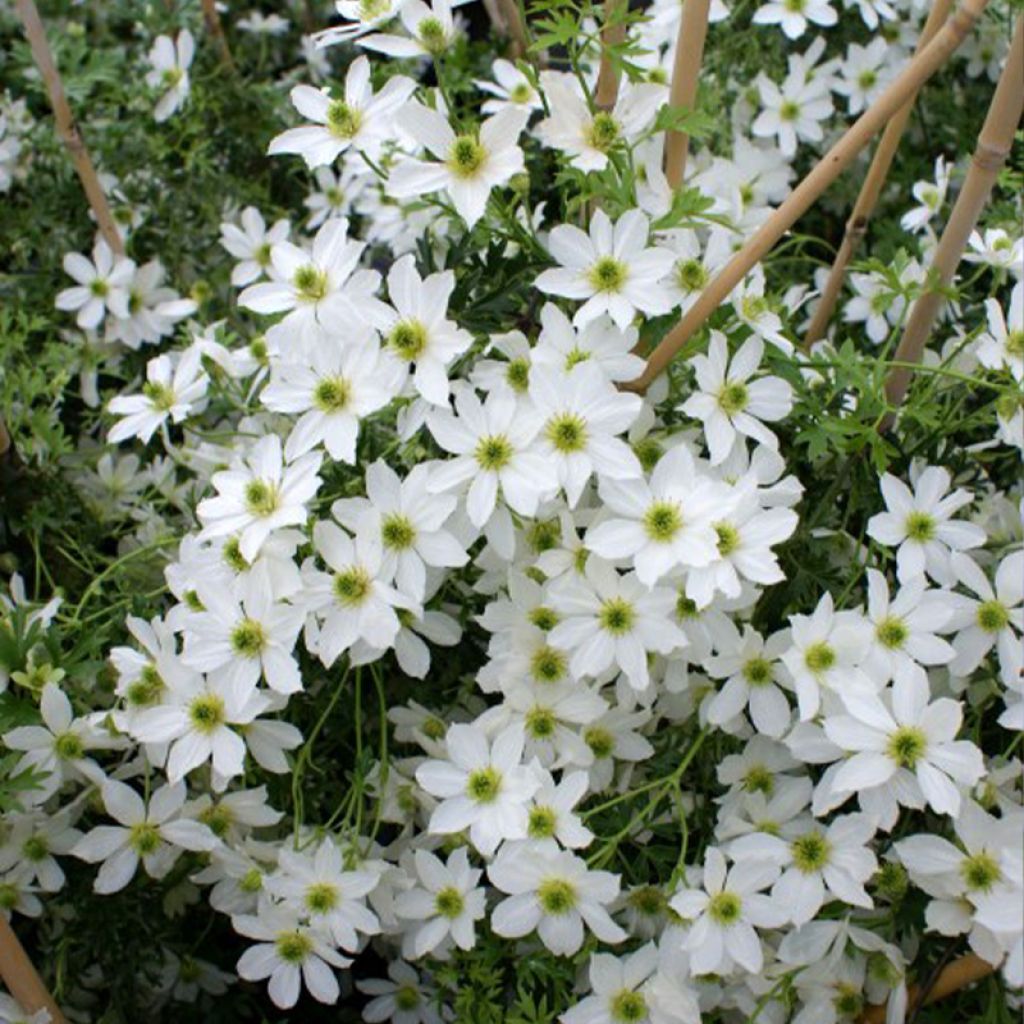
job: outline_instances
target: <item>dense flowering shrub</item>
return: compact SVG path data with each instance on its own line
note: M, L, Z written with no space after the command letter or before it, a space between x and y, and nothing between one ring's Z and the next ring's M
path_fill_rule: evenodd
M13 447L0 468L4 594L0 598L0 912L12 920L72 1021L127 1024L141 1020L646 1024L854 1022L870 1004L885 1004L889 1021L1010 1021L1024 980L1024 854L1020 738L1024 725L1022 489L1024 301L1020 153L1013 154L968 249L921 368L891 430L883 384L1006 53L1013 13L998 2L921 99L865 250L826 340L800 344L864 162L731 294L688 350L644 394L631 387L648 353L850 119L871 104L909 57L927 10L916 0L714 3L696 111L668 106L681 5L661 0L617 13L626 37L610 51L621 84L611 105L595 104L603 9L559 0L526 3L529 51L508 60L482 6L438 0L220 6L233 63L225 62L195 3L43 4L66 89L100 169L125 252L93 232L9 4L0 3L2 38L0 396ZM993 968L991 979L928 1011L914 988L968 950ZM673 190L661 168L666 129L692 136L685 186ZM46 1021L0 995L0 1021Z

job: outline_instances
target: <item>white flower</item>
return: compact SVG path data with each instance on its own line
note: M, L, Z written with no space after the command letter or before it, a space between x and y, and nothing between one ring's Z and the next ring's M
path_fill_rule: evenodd
M973 523L951 519L957 511L973 501L972 493L964 489L957 489L950 493L951 477L944 467L930 466L922 471L916 481L913 494L902 481L887 472L880 479L880 486L888 511L871 516L867 528L868 536L887 547L898 547L896 557L898 578L902 583L926 573L941 586L953 583L949 562L951 551L964 551L978 547L985 542L985 531Z
M543 104L536 90L523 72L510 61L500 58L493 61L492 68L494 81L474 80L474 86L496 98L484 100L481 109L484 114L493 114L509 106L529 112L543 109Z
M769 0L754 12L753 20L754 24L778 24L787 38L791 40L796 39L803 35L810 23L824 27L835 25L839 17L827 0Z
M184 28L173 42L169 36L160 35L156 38L148 56L151 69L146 76L146 82L152 89L164 91L154 110L154 119L159 123L165 121L183 105L189 94L190 86L188 71L193 59L195 47L193 36Z
M271 434L260 438L244 457L238 458L231 469L215 473L210 480L218 493L201 501L197 509L198 518L204 524L200 539L239 534L239 552L248 561L253 561L263 543L272 532L284 527L305 524L307 516L306 503L316 494L321 482L317 472L321 464L321 453L308 452L289 464L284 462L280 438Z
M666 249L648 247L649 225L647 217L638 210L628 210L613 224L603 210L597 210L590 219L589 234L572 225L564 224L556 227L549 233L548 248L560 267L541 272L534 286L546 293L586 302L576 312L573 322L579 327L583 327L602 313L608 313L619 328L625 330L639 311L651 317L668 312L672 305L671 299L660 285L661 280L670 272L675 262L674 255Z
M356 449L361 421L393 400L401 390L403 369L392 361L383 359L377 333L359 325L346 335L326 334L310 349L307 358L274 362L270 382L260 395L261 404L274 412L302 413L292 428L285 445L284 454L287 460L296 460L322 443L331 459L351 464L356 462Z
M535 774L521 764L524 741L522 729L505 727L491 742L478 726L457 724L450 727L446 739L449 760L430 760L416 769L416 780L427 792L443 799L430 818L429 831L442 835L468 830L472 843L484 856L491 856L503 840L526 838L528 822L527 802L540 786Z
M729 361L726 335L712 330L707 356L697 355L691 361L696 374L699 391L695 393L680 407L682 412L701 420L713 465L718 465L726 460L739 435L744 435L777 450L778 441L774 433L763 425L762 421L775 422L788 416L793 404L793 391L788 382L776 377L765 377L751 382L760 364L764 347L760 338L753 336L746 341Z
M540 318L542 328L537 343L530 356L533 365L560 373L570 374L575 367L584 363L598 367L608 382L616 383L634 380L642 373L645 364L643 358L632 353L637 344L638 333L633 327L623 331L604 316L591 321L584 329L577 331L564 313L554 303L547 303L541 308Z
M424 979L408 964L395 958L388 966L388 980L372 979L356 981L357 990L374 997L363 1008L363 1020L370 1022L390 1021L394 1024L442 1024L444 1019L435 1007L437 999L436 988Z
M8 813L6 834L0 845L0 874L15 870L29 883L36 882L42 892L58 892L64 885L66 879L57 857L69 854L81 837L81 832L70 825L70 814L66 812L51 813L31 811L19 814Z
M819 142L825 137L822 124L834 111L827 87L823 88L819 77L809 81L802 75L788 75L780 88L763 74L758 76L757 83L764 109L753 122L752 133L759 137L777 137L779 147L785 156L794 157L798 141Z
M52 1018L50 1012L44 1008L31 1013L22 1009L19 1003L5 993L0 993L0 1024L52 1024Z
M77 311L76 324L86 330L96 328L101 324L107 312L118 318L129 317L128 291L135 269L135 262L123 256L115 256L105 239L97 238L92 254L92 261L79 253L67 253L63 258L64 271L76 281L77 285L60 291L55 300L56 309L64 311Z
M963 257L966 262L985 264L994 268L1008 270L1019 280L1024 274L1024 236L1011 237L1003 228L985 229L983 234L976 230L972 232L968 242L968 250Z
M865 46L851 43L847 50L846 59L841 66L841 77L836 80L834 88L839 93L846 96L849 114L858 114L873 103L883 91L895 73L892 47L884 37L878 37Z
M976 352L979 362L990 369L1009 370L1018 383L1024 381L1024 282L1018 282L1012 290L1009 307L1005 315L997 299L989 298L985 302L988 330L978 337Z
M219 842L207 826L179 815L188 793L184 783L162 786L153 792L147 806L135 791L123 783L108 779L102 784L101 793L106 811L118 822L118 826L97 826L82 838L71 851L74 855L90 863L104 861L93 884L97 893L108 894L120 891L132 880L141 859L148 876L157 879L163 878L173 866L182 850L200 852L213 850Z
M920 204L902 216L900 223L904 231L921 231L939 211L944 203L949 183L952 165L947 163L943 157L938 156L935 163L935 178L934 183L930 181L917 181L912 188L912 195Z
M390 173L387 185L388 192L398 198L411 198L442 190L447 193L456 210L471 229L483 215L491 189L507 184L511 177L524 169L524 156L517 143L528 119L528 112L509 107L482 121L478 131L457 135L443 115L415 101L403 105L397 116L398 124L437 159L437 163L408 158L399 162Z
M398 916L422 923L409 932L407 941L414 958L426 956L449 938L462 950L470 950L476 943L475 922L485 916L485 890L478 885L483 870L470 868L467 848L463 846L451 852L446 865L430 852L422 849L414 852L414 863L420 885L396 896L395 911Z
M194 412L201 411L200 404L206 393L209 380L202 368L200 348L193 345L178 355L176 360L166 353L147 362L147 380L140 395L119 395L112 399L108 406L110 413L125 417L108 432L108 442L114 444L136 436L144 443L148 443L155 431L169 420L173 423L178 424Z
M554 839L562 846L570 849L586 847L594 840L593 833L581 823L573 808L588 793L589 783L587 773L582 771L566 772L557 784L548 776L534 795L529 811L528 834L531 839Z
M568 154L572 166L582 171L601 171L608 165L609 152L619 145L634 142L651 123L658 109L667 99L664 87L651 84L632 85L623 80L614 108L609 111L591 111L573 74L543 70L540 75L541 87L547 99L551 115L537 124L537 133L543 144Z
M240 226L226 221L220 225L221 236L220 242L230 255L241 261L232 269L231 280L232 285L239 287L251 284L267 273L271 265L271 253L275 245L287 240L291 225L286 218L279 219L268 230L262 215L256 207L248 206L240 214Z
M628 935L611 918L606 908L618 896L620 885L618 876L604 871L590 871L584 861L569 851L561 851L553 841L506 844L488 868L488 878L495 887L509 896L492 911L491 926L496 935L511 938L521 937L535 931L546 947L556 955L570 956L578 951L584 940L584 924L602 942L615 943L623 941Z
M848 713L827 716L823 725L828 738L838 747L853 754L841 765L831 784L837 794L856 792L883 785L893 787L899 800L901 787L918 787L935 813L957 815L961 804L960 786L972 786L985 774L981 751L969 740L955 740L963 718L960 702L945 697L931 702L927 674L918 667L900 674L882 695L851 693L842 695Z
M706 851L702 888L681 890L670 901L670 907L685 920L691 922L683 941L683 948L690 953L690 966L693 974L728 973L735 964L754 975L759 974L763 965L762 946L756 928L775 928L785 923L787 913L778 901L762 894L762 890L773 884L779 876L779 867L769 860L739 862L727 871L725 858L719 848L711 847Z
M237 964L238 975L246 980L257 981L269 978L268 993L273 1003L280 1009L290 1009L298 1001L303 984L315 1000L327 1004L335 1004L341 992L331 967L344 968L353 962L333 950L321 932L303 924L297 911L262 902L256 915L240 915L231 919L237 932L258 942L243 953Z
M376 33L359 38L357 45L398 58L435 57L445 53L456 38L456 29L451 8L456 5L450 0L431 0L430 5L419 0L386 0L376 10L381 11L381 21L387 20L395 13L399 14L403 26L412 38L385 33Z
M561 618L549 635L551 645L573 651L569 670L576 676L599 676L615 664L636 690L644 690L649 682L647 654L651 651L665 654L685 644L685 638L670 619L676 600L676 592L664 587L647 588L633 573L621 576L604 560L594 554L587 559L584 577L563 576L551 585L551 605Z
M333 99L327 90L299 84L290 91L292 103L301 115L314 123L285 131L271 140L267 151L270 155L293 153L301 155L310 169L332 164L337 157L351 147L375 160L379 157L383 144L395 136L395 113L410 99L417 84L406 76L397 75L389 78L379 92L374 93L370 77L370 61L361 55L349 65L346 75L343 98Z
M586 547L606 560L631 561L641 582L650 587L680 569L707 565L718 558L718 537L714 524L733 500L726 486L698 472L692 456L684 446L677 446L662 456L648 481L643 478L624 480L601 479L599 496L611 515L589 528L585 538Z

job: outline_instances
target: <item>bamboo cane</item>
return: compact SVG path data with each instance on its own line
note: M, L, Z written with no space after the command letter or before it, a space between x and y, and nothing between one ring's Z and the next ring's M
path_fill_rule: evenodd
M234 70L236 66L225 35L219 13L216 6L216 0L202 0L202 10L205 24L209 33L215 40L219 50L222 63L230 70Z
M1024 15L1018 18L1009 53L990 104L966 178L932 258L927 290L916 299L894 357L895 362L918 363L935 320L945 301L943 291L952 281L968 240L988 199L999 173L1009 154L1016 129L1024 112ZM895 366L890 371L885 387L887 400L895 407L901 405L913 373L909 366ZM892 412L882 427L889 427L896 415Z
M925 993L920 1005L926 1006L938 1001L993 973L997 968L974 954L968 954L944 967L935 982ZM885 1024L887 1008L886 1004L868 1006L860 1018L860 1024ZM914 1005L921 996L921 989L917 986L911 986L908 992L908 1005Z
M852 161L868 142L923 83L934 74L963 41L986 7L989 0L965 0L956 14L924 49L910 61L903 71L828 152L775 212L711 281L694 304L652 353L642 376L622 386L627 390L643 392L750 271Z
M58 134L67 150L101 234L115 253L124 255L124 246L87 148L68 105L61 78L47 40L44 27L34 0L17 0L17 7L34 59L46 86Z
M806 334L804 344L807 349L824 336L845 279L846 268L866 233L868 223L876 206L915 103L917 94L916 89L906 103L887 124L846 226L842 243L833 263L819 302ZM914 53L920 53L946 22L953 5L953 0L934 0Z
M0 975L11 994L24 1010L31 1014L45 1008L49 1012L51 1024L67 1024L66 1020L38 974L7 919L0 914Z
M692 111L696 99L699 75L707 31L710 0L685 0L677 40L669 102L671 107L682 107ZM666 134L665 157L665 173L669 186L674 190L682 184L688 153L689 136L684 132L669 130Z
M516 0L499 0L498 10L510 43L510 55L514 60L523 57L527 54L529 43L522 15Z
M496 35L504 37L509 35L509 30L506 24L504 14L498 0L483 0L483 5L487 14L491 25Z
M619 74L614 65L611 52L613 47L621 45L625 38L626 28L623 16L626 9L626 0L604 0L604 23L601 36L601 60L594 98L598 110L609 111L614 107L618 96L619 86Z

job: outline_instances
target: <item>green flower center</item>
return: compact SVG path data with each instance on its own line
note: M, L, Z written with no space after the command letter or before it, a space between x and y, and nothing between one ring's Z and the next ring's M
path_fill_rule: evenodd
M352 139L360 130L363 120L362 112L339 99L331 102L328 107L327 114L327 123L331 134L344 139Z
M304 902L309 911L315 914L324 914L333 910L338 904L340 895L336 886L329 883L321 882L310 885L306 890L304 896Z
M304 935L296 931L280 933L276 938L275 946L278 957L287 964L295 966L301 965L313 951L312 941Z
M774 778L772 772L766 767L762 765L755 765L748 770L743 780L743 789L749 793L760 792L770 796L774 790Z
M698 619L700 616L700 611L695 601L681 592L677 598L675 611L678 618L684 621Z
M161 77L164 86L168 88L173 87L182 80L184 73L182 69L175 66L164 70Z
M877 72L871 69L866 69L858 75L858 84L862 90L867 90L874 86L878 80L878 76Z
M143 707L152 705L158 702L165 689L165 684L154 665L148 664L141 671L138 678L127 687L125 699L128 705L135 707Z
M243 556L240 549L240 540L236 537L231 537L224 544L221 552L221 556L225 564L232 570L237 573L241 573L246 571L250 568L250 564Z
M995 599L991 599L980 604L977 609L976 616L977 624L984 632L997 633L1006 628L1010 620L1009 612L1001 602Z
M455 919L463 912L465 904L463 896L459 890L453 886L448 886L437 892L435 900L435 909L439 915L451 919Z
M742 908L742 899L734 893L729 891L723 891L711 897L708 906L708 912L712 920L720 926L731 926L740 920Z
M741 671L744 680L752 687L765 686L772 681L772 663L763 657L755 657L746 661L743 665Z
M346 607L352 607L361 604L370 593L372 581L366 570L358 566L354 566L335 574L333 586L335 596L339 604Z
M505 376L506 381L514 391L521 393L527 390L529 383L529 375L530 367L527 360L521 358L510 361L506 369Z
M929 542L935 535L936 523L933 517L927 513L919 511L913 511L906 517L905 526L907 538L919 543Z
M387 344L400 358L411 361L419 358L426 349L429 339L426 327L419 320L400 320L392 329L387 340Z
M829 861L831 851L829 842L823 834L815 830L796 839L791 846L791 852L795 867L804 874L816 873L826 866Z
M528 102L532 95L532 90L528 84L521 82L515 85L508 93L510 100L514 103L522 104Z
M570 371L576 366L586 362L590 360L592 353L586 350L581 349L577 346L568 352L565 359L565 370Z
M40 862L49 855L49 847L46 837L38 834L29 837L22 846L22 854L29 862L36 863Z
M14 909L20 900L20 893L17 887L10 883L0 883L0 909L9 911Z
M648 1010L646 1000L641 993L629 990L622 990L614 995L610 1001L609 1008L612 1019L617 1024L634 1024L646 1020Z
M410 1011L417 1008L421 1002L421 998L417 989L410 985L404 985L395 991L395 1002L397 1010Z
M531 677L539 682L554 683L564 677L567 668L565 656L557 649L547 646L542 646L531 656L530 669Z
M188 712L190 721L194 729L202 733L212 733L224 725L226 719L225 704L222 698L214 694L205 694L196 698L190 703Z
M222 804L214 804L203 811L199 816L201 821L209 827L214 834L220 838L224 837L235 822L235 817L231 810Z
M863 999L860 993L849 983L840 982L835 986L836 994L833 999L833 1004L838 1014L848 1018L858 1018L863 1011Z
M478 139L471 135L461 135L455 139L449 151L447 166L456 177L466 179L475 177L487 161L487 152Z
M614 635L621 635L627 633L632 629L635 622L635 611L633 605L623 598L611 598L604 601L601 605L598 616L599 623L602 629Z
M254 867L249 869L238 882L239 888L244 892L251 895L260 891L263 885L263 874L259 869Z
M904 622L897 617L890 616L881 621L876 627L876 638L884 647L895 650L902 649L909 635L909 631Z
M444 737L446 730L445 724L439 719L434 717L430 717L425 720L420 729L427 738L437 741Z
M266 645L268 639L261 623L248 617L237 624L233 629L230 635L230 644L235 653L243 657L252 658L259 656Z
M960 866L960 873L969 892L987 892L1003 877L997 861L987 852L983 851L978 853L965 857Z
M1008 354L1015 357L1019 357L1024 356L1024 331L1020 330L1011 330L1007 334L1005 345Z
M629 276L628 267L621 261L609 256L603 256L594 263L588 272L588 280L596 292L603 293L613 293L621 291Z
M663 453L661 445L654 438L646 438L638 442L634 447L634 451L644 471L649 472L653 470Z
M585 730L583 737L588 746L596 759L604 759L609 757L613 754L615 747L615 740L611 732L601 726L593 726Z
M477 769L470 773L467 781L466 792L471 799L478 803L486 804L495 801L501 792L502 782L502 776L494 767L489 766L485 768Z
M720 555L724 558L729 556L739 548L741 543L741 537L739 531L733 526L725 521L713 525L717 535L717 548Z
M299 268L295 273L293 283L299 298L307 302L314 303L322 301L328 293L329 284L327 274L312 264L308 264Z
M270 243L262 243L255 251L253 257L258 266L265 268L269 266L271 262L272 246Z
M147 381L143 386L142 390L144 395L148 399L155 410L161 412L169 412L175 404L174 390L160 383Z
M95 278L89 283L89 291L94 297L103 298L107 296L109 292L109 286L105 279Z
M383 518L381 528L381 535L384 546L390 549L400 551L412 547L416 539L416 531L411 521L405 516L398 513L391 513Z
M525 724L527 732L534 740L547 740L554 734L557 727L557 720L555 714L548 708L539 705L530 709L525 716Z
M322 412L329 414L341 412L349 405L352 395L352 388L349 380L341 376L320 378L313 391L313 400L316 407Z
M244 496L245 507L249 514L257 518L264 518L273 514L279 506L279 495L277 487L273 484L264 480L257 478L250 481L245 487Z
M586 422L578 415L571 413L564 413L555 416L548 420L545 429L545 435L558 452L565 454L575 453L581 451L586 447L588 436Z
M621 131L619 124L611 114L601 111L595 115L587 132L586 140L591 147L603 153L607 153L615 144L620 137Z
M889 738L887 746L887 755L901 767L912 771L926 752L928 744L926 735L919 727L903 725L899 727Z
M677 263L675 269L676 280L681 290L688 293L702 289L708 280L708 274L702 263L695 259L688 259Z
M629 895L627 901L630 907L643 916L655 917L663 913L666 907L666 900L662 891L655 886L645 886L634 890Z
M85 752L84 744L79 736L70 732L65 732L55 737L54 750L59 759L72 761L82 758Z
M545 632L547 632L554 628L559 622L559 616L554 610L546 606L538 605L529 611L528 618L532 625Z
M655 542L666 543L674 539L683 528L683 519L678 502L660 501L652 504L645 513L643 519L643 525L648 538Z
M155 852L159 846L161 841L157 827L149 822L140 822L129 827L129 846L140 856L145 857Z
M431 17L427 17L420 21L418 28L419 39L425 50L432 54L439 54L446 48L447 42L444 27L438 19Z
M480 438L474 453L477 462L485 471L498 472L508 465L514 454L514 449L505 435L491 435Z
M718 395L718 403L720 407L727 415L731 416L743 411L749 403L749 393L745 383L738 382L727 382Z
M824 673L833 667L836 661L836 652L829 644L820 641L807 647L804 653L804 661L807 668L812 672L816 674Z
M779 109L779 116L782 121L787 122L795 121L799 118L801 111L800 105L794 101L790 100L785 100L781 105Z
M530 809L528 819L528 833L530 838L537 839L549 838L554 835L557 825L557 817L555 812L552 808L545 806L536 806Z
M560 878L549 878L542 882L537 888L537 900L544 913L553 916L563 915L573 910L577 904L577 894L573 885L567 880Z

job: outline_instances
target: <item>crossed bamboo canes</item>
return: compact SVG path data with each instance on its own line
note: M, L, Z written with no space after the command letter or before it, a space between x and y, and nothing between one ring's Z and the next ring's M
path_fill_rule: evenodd
M707 286L693 305L651 354L641 376L624 386L628 390L644 392L748 273L809 208L867 144L945 62L964 40L983 12L990 0L964 0L959 10L911 60L903 71L827 153L762 226Z

